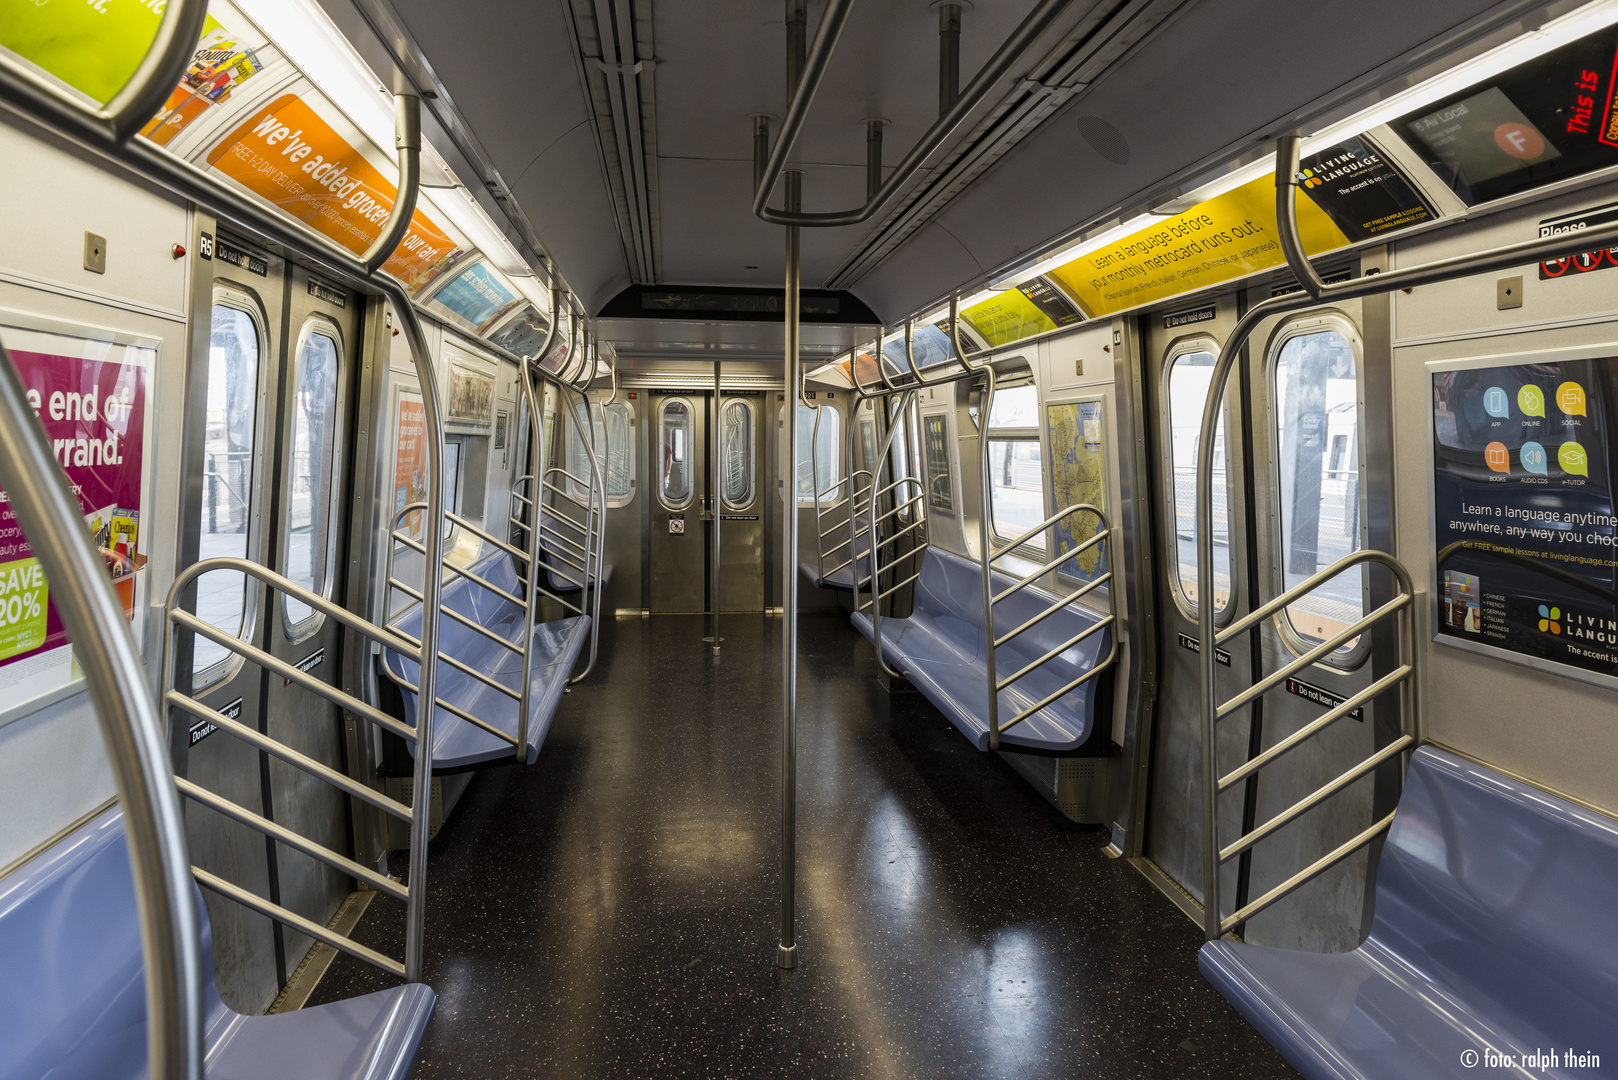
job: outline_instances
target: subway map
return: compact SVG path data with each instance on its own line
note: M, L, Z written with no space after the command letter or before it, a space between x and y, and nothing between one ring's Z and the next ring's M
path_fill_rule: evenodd
M1068 507L1083 504L1106 508L1106 468L1103 434L1102 401L1085 401L1047 406L1046 429L1049 467L1055 507ZM1081 513L1059 520L1054 529L1058 553L1073 550L1095 535L1099 523L1094 515ZM1089 582L1107 571L1104 542L1089 548L1063 564L1058 572L1083 582Z

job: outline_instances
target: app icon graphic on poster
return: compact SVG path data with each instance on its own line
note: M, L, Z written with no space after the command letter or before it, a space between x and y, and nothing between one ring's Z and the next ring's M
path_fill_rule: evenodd
M1583 446L1577 442L1570 441L1562 443L1558 452L1558 461L1563 471L1573 475L1588 476L1588 456Z
M1499 418L1505 418L1509 416L1509 399L1504 389L1497 386L1488 388L1484 395L1484 409L1491 416Z
M1446 604L1444 610L1445 625L1475 634L1481 632L1481 594L1480 581L1477 576L1463 573L1446 571L1444 576Z
M1547 454L1544 448L1540 443L1533 441L1527 441L1522 446L1519 453L1520 461L1524 470L1533 474L1543 476L1547 475Z
M1518 394L1518 406L1520 411L1527 416L1545 417L1545 406L1544 393L1538 386L1530 384L1520 387Z
M1556 391L1556 402L1560 410L1565 414L1582 416L1587 415L1587 408L1585 392L1582 386L1576 382L1563 382Z
M1583 356L1541 352L1484 361L1433 361L1429 367L1432 396L1432 528L1439 611L1436 640L1552 664L1567 676L1597 675L1618 681L1618 503L1613 486L1618 467L1618 355L1601 355L1593 349ZM1500 388L1517 395L1516 407L1503 417L1492 407Z

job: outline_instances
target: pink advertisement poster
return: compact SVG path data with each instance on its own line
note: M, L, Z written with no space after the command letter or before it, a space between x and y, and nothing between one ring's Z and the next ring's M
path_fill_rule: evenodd
M147 560L141 548L141 501L147 390L151 350L23 332L7 334L8 352L60 463L79 499L86 529L101 554L128 616L134 608L136 576ZM67 682L70 665L67 634L50 597L50 585L12 511L8 496L0 491L0 686L8 696L23 691L12 703ZM10 346L28 344L66 345L86 354L102 354L103 360Z

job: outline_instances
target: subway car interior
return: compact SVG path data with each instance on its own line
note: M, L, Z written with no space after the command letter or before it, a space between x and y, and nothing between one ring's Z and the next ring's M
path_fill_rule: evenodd
M0 1080L399 1080L415 1078L1562 1078L1618 1075L1618 149L1618 0L459 0L0 0Z

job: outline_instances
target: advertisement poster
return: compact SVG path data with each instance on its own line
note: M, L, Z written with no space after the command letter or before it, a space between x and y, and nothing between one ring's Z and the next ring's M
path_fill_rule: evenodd
M960 312L960 319L993 348L1082 321L1082 315L1077 308L1059 289L1044 278L1039 278L989 298Z
M1048 275L1066 288L1092 317L1108 315L1280 266L1285 263L1276 228L1274 174L1267 174L1057 268ZM1351 241L1323 210L1308 198L1296 202L1300 237L1307 253L1315 255L1348 245Z
M425 410L419 394L401 392L397 399L394 432L393 499L390 520L409 504L426 501L428 466L426 435ZM424 511L415 511L400 525L414 540L421 541L424 535L423 524Z
M1432 363L1434 533L1437 547L1438 639L1490 647L1606 676L1618 676L1618 524L1614 515L1614 417L1618 402L1618 357L1566 350L1523 356L1508 364Z
M280 95L225 138L207 155L207 163L260 197L357 254L364 252L381 233L392 209L396 187L297 94ZM382 268L418 292L452 259L457 250L455 242L418 208L404 239Z
M947 417L941 414L923 416L923 438L927 488L927 505L930 510L947 515L953 516L953 505Z
M517 295L487 263L480 261L468 267L438 291L429 302L430 307L452 315L475 332L511 311L521 301Z
M492 374L451 363L446 419L450 421L456 421L486 426L491 423L495 390L495 378Z
M99 550L128 616L134 611L138 574L147 561L141 546L142 483L148 384L156 353L150 349L7 328L6 345L32 404L81 505L86 530ZM0 708L16 705L65 685L72 679L72 655L66 630L50 596L50 585L12 511L8 496L0 491Z
M1433 219L1436 215L1409 183L1376 152L1359 138L1352 138L1303 159L1297 179L1301 188L1352 242L1359 242L1388 231L1408 227Z
M1046 406L1046 431L1053 503L1058 508L1087 504L1106 510L1106 466L1102 401L1095 400ZM1079 513L1058 520L1053 529L1058 554L1070 551L1095 536L1100 522L1093 514ZM1105 540L1060 565L1057 572L1082 584L1092 581L1109 570Z

